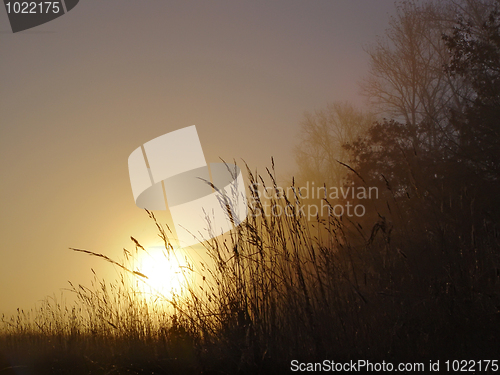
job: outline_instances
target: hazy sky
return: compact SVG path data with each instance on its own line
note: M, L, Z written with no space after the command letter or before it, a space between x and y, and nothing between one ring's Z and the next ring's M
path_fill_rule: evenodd
M279 173L285 174L294 171L292 148L297 142L298 125L304 112L323 108L332 101L347 100L361 104L357 84L366 73L368 58L362 48L383 33L394 10L393 0L251 1L82 0L71 12L49 23L15 34L11 32L4 6L0 7L0 253L0 313L33 307L38 301L67 287L67 280L88 285L92 276L90 268L105 273L112 269L102 261L69 251L69 247L84 248L118 258L124 247L131 248L130 235L145 243L155 243L155 229L143 210L136 207L131 192L127 163L128 155L143 143L168 132L191 125L196 125L207 161L243 159L254 167L268 166L273 155Z

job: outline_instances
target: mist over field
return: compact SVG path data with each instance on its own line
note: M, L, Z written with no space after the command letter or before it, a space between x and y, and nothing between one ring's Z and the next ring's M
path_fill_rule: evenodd
M447 371L497 372L500 342L500 121L500 0L377 1L300 2L131 2L81 3L65 16L32 29L10 34L6 13L0 13L0 140L2 188L0 287L0 374L60 374L126 373L149 374L277 374L301 371L422 372ZM188 199L197 189L182 184L193 170L157 181L151 141L184 128L195 144L190 155L176 143L169 146L179 151L164 161L175 171L185 165L203 165L206 194L221 204L206 210L204 224L187 210L209 200ZM141 193L154 185L165 210L157 210ZM217 186L216 175L227 168L224 186ZM219 218L231 229L220 235ZM245 183L238 187L240 169Z

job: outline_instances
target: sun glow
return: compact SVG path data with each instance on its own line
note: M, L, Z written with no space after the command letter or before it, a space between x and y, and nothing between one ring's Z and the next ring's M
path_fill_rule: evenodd
M142 278L142 286L139 286L142 292L150 294L155 297L159 296L169 299L175 296L180 296L192 282L192 271L186 255L182 249L175 249L169 252L162 246L154 246L146 249L141 257L137 266L137 270L148 278Z

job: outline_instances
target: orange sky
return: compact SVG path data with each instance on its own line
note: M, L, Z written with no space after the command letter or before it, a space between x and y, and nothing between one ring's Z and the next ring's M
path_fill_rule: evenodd
M265 167L274 155L279 174L288 174L294 167L292 151L303 112L323 108L331 101L346 100L361 103L357 83L367 71L367 58L362 48L385 30L394 0L268 1L227 1L83 0L69 13L51 22L23 32L12 34L4 6L0 8L0 313L12 313L18 307L28 309L47 295L57 294L68 285L67 281L89 285L92 266L97 272L107 273L113 268L97 259L71 252L68 247L84 248L118 258L124 247L131 248L130 235L146 243L155 241L155 229L145 213L135 206L128 177L127 158L131 152L145 142L168 132L195 124L208 162L217 162L219 158L245 160L252 166Z

